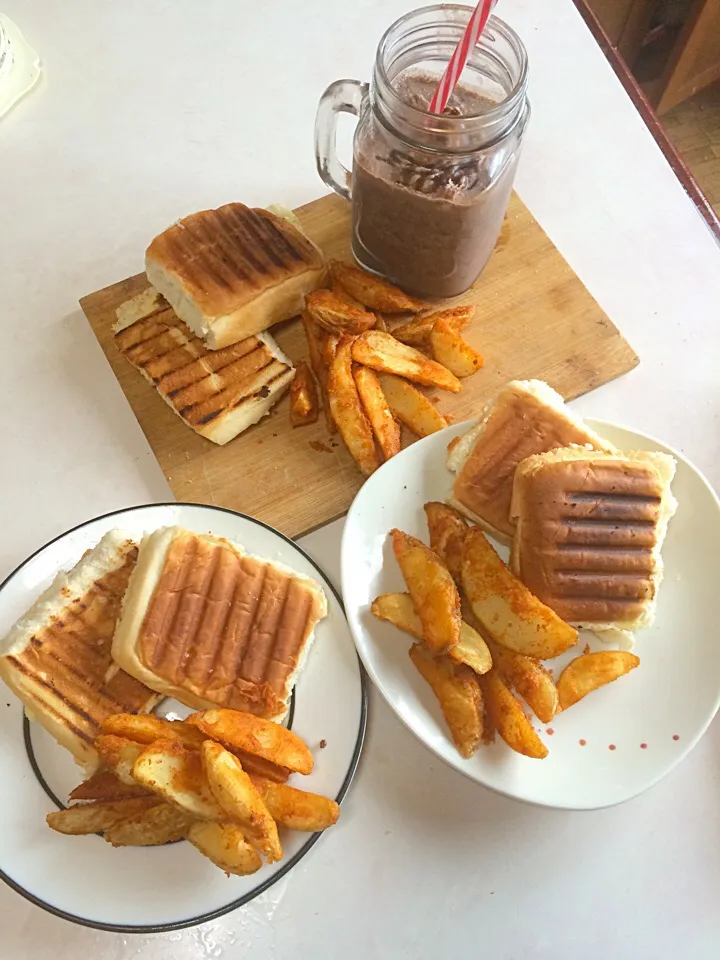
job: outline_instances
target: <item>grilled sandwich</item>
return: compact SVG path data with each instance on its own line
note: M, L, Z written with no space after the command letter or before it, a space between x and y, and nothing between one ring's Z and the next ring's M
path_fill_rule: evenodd
M85 554L70 572L61 574L0 642L0 676L22 701L28 716L42 725L90 771L97 767L98 757L93 745L104 718L119 712L140 713L150 711L159 698L155 692L120 669L111 658L112 640L123 597L137 558L137 546L118 530L106 534L94 549Z
M180 319L212 349L220 349L301 313L304 295L318 287L324 279L326 268L321 252L290 219L259 208L251 209L239 203L229 203L217 209L198 212L178 221L153 240L146 252L146 271L149 282L167 299Z
M221 538L192 532L179 527L167 527L146 535L140 547L138 563L132 575L113 645L113 657L123 669L155 690L199 709L217 706L246 711L275 721L286 714L293 686L308 654L316 624L327 612L325 596L317 583L283 566L248 555L239 546Z
M657 592L663 573L661 550L669 520L677 506L669 488L675 471L675 459L663 453L599 454L575 447L533 456L521 463L516 472L511 510L517 522L511 555L511 567L534 594L569 623L597 631L611 629L632 630L650 625L653 619Z
M219 444L225 444L264 416L287 389L295 374L291 363L268 334L258 334L223 349L211 351L191 332L154 288L149 288L118 307L115 329L115 341L120 351L156 388L160 395L185 423L202 436Z
M478 424L452 446L448 459L448 469L457 474L450 501L451 505L476 522L500 541L510 544L514 529L510 511L514 475L518 464L527 457L571 444L586 445L592 449L611 452L614 448L582 423L565 405L561 396L543 381L511 381L486 408Z

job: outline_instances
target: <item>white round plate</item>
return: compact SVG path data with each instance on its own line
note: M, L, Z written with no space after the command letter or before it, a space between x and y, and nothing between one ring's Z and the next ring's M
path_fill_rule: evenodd
M428 542L423 503L447 499L454 479L445 466L448 442L468 430L470 423L453 426L417 442L386 463L361 488L347 516L342 546L342 583L346 614L360 655L372 680L400 719L435 754L466 776L503 794L535 804L567 809L593 809L626 801L656 783L688 753L708 727L720 704L720 660L716 652L720 604L714 560L720 538L720 502L702 475L678 453L647 436L603 422L589 421L590 426L622 450L660 450L674 455L678 462L673 489L680 506L670 525L663 551L665 570L654 626L636 633L635 650L642 663L632 673L588 696L546 727L534 722L550 753L545 760L533 760L514 753L500 740L465 760L457 752L450 739L437 701L408 658L409 638L392 625L378 621L368 611L376 595L405 589L387 534L394 526ZM591 650L608 648L592 634L583 632L578 647L548 664L557 678L562 667L588 644ZM508 550L495 544L506 560Z
M113 848L99 836L68 837L49 830L44 817L67 799L69 792L83 777L73 758L40 727L25 720L21 703L0 683L0 876L22 895L52 913L89 926L124 932L159 932L195 925L222 915L253 899L290 871L321 835L281 831L284 858L248 877L227 876L184 841L153 848ZM286 564L321 583L328 601L328 615L318 626L306 668L297 683L289 724L310 745L316 761L312 775L292 778L297 786L341 800L353 778L364 738L367 704L364 675L351 639L339 596L314 562L290 540L256 520L221 508L184 504L147 505L120 511L85 523L49 543L24 562L0 587L0 638L61 570L68 569L109 530L118 527L137 539L146 531L177 524L200 533L211 533L237 542L251 553ZM163 701L158 712L185 715L188 711L173 701Z

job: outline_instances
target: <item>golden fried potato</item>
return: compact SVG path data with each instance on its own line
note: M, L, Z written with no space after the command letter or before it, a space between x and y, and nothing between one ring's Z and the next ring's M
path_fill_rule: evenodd
M385 460L389 459L400 451L400 442L401 436L399 423L393 416L390 410L376 374L368 368L363 366L357 366L354 373L355 382L362 405L370 423Z
M443 502L428 502L424 506L430 537L430 546L441 558L457 583L462 584L462 559L465 537L469 528L468 521L456 510Z
M239 760L243 768L248 774L265 778L274 782L283 783L287 780L291 772L288 768L274 763L268 760L227 744L223 745Z
M382 315L378 314L375 325L373 329L379 330L383 332L388 332L388 327L386 321Z
M133 766L133 777L139 783L197 819L224 820L227 816L212 794L203 767L200 752L186 747L177 741L159 740L144 749Z
M311 317L319 326L336 335L356 335L372 328L376 323L376 315L360 307L354 306L351 300L331 290L320 289L307 294L305 298L305 306Z
M427 347L430 342L430 335L436 323L441 320L446 322L454 332L458 333L465 328L472 318L475 310L474 305L462 305L414 318L408 322L393 328L392 333L397 339L404 343L420 347Z
M370 330L355 339L352 346L352 356L354 360L378 371L394 374L425 385L432 386L455 393L461 391L461 383L452 373L414 348L398 341L391 334L376 330Z
M132 771L135 762L144 749L144 745L128 739L111 734L104 734L97 737L94 745L100 757L104 763L117 777L123 784L132 785L136 783Z
M504 681L522 697L540 721L548 724L559 710L558 690L550 674L539 661L490 642L489 646L493 662Z
M227 818L237 822L241 827L247 841L264 855L269 863L282 859L282 851L276 825L260 793L237 759L219 744L206 739L201 750L203 766L212 794L225 812Z
M347 448L363 474L368 477L379 467L380 461L370 423L362 407L352 371L352 350L353 342L351 338L344 338L339 345L328 376L328 392L331 412Z
M548 659L558 656L577 642L578 633L535 597L511 572L492 547L480 528L470 528L466 534L462 565L462 580L464 590L474 614L488 636L504 647L537 659Z
M166 739L177 740L190 747L199 748L204 738L197 729L181 721L171 721L152 714L134 714L122 713L109 716L101 723L101 730L103 734L113 735L144 744L149 744L158 739Z
M352 297L370 309L387 313L415 312L427 306L421 301L409 296L388 282L365 271L354 265L332 260L330 267L333 281L338 284Z
M340 807L335 801L323 796L294 788L285 784L278 784L260 777L251 777L253 782L278 826L298 831L317 832L324 830L335 824L340 816Z
M393 415L417 436L422 437L427 436L444 428L448 425L448 420L442 416L429 399L406 380L391 374L380 374L379 379L389 407Z
M484 357L460 336L447 319L436 320L430 335L430 344L434 358L459 378L467 377L478 371L484 364Z
M281 725L250 714L234 710L216 708L193 714L187 718L187 722L197 726L206 736L219 742L233 753L237 748L297 773L308 774L312 771L314 763L310 750L299 736Z
M540 739L523 711L522 706L506 685L497 670L492 670L482 677L480 681L488 713L494 727L506 743L516 752L533 759L544 759L549 752Z
M572 660L562 672L557 684L560 707L565 710L594 690L615 680L639 666L640 660L636 655L625 651L607 650L582 655Z
M50 828L58 832L69 835L84 835L102 832L108 829L117 822L128 817L142 812L162 802L155 797L149 796L123 799L115 801L101 800L71 805L64 810L55 811L47 815L46 820Z
M410 658L421 675L430 686L438 700L456 746L460 754L465 758L472 756L482 739L482 713L481 694L475 673L464 665L455 663L449 656L432 656L423 644L413 644L409 652Z
M449 572L437 555L419 540L395 528L391 533L394 552L414 604L422 623L424 640L432 654L446 653L458 643L461 629L460 600L457 588Z
M321 330L311 317L306 309L301 314L302 321L308 344L308 352L311 366L316 378L323 404L326 426L330 434L337 433L337 426L332 418L327 391L327 385L328 367L325 362L326 336L325 331Z
M296 372L290 386L290 421L293 428L317 422L319 410L318 394L315 380L307 363L301 360L296 363Z
M148 846L161 845L183 839L194 820L186 812L170 804L161 801L154 806L115 822L104 832L104 839L114 846Z
M121 782L111 770L101 770L91 776L73 789L69 796L70 800L118 800L133 797L150 795L149 791L134 782L130 784Z
M244 876L255 873L263 864L258 853L245 839L241 828L237 824L199 821L192 824L187 832L186 839L225 873Z
M411 597L408 593L384 594L376 598L371 605L371 613L379 619L389 622L418 639L423 640L423 630L421 621ZM492 667L492 660L487 644L477 631L464 621L461 624L459 640L449 651L449 656L456 662L465 664L479 674L487 672Z

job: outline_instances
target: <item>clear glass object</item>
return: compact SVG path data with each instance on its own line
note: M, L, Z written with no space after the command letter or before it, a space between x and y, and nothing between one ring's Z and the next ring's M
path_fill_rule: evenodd
M9 111L36 84L40 74L40 61L37 55L27 43L17 26L6 16L0 13L0 118Z
M515 31L492 15L479 43L473 51L443 115L430 114L426 107L473 10L465 5L441 4L418 9L394 22L380 40L371 84L342 79L330 85L322 96L317 113L315 135L316 161L320 176L335 192L352 202L352 250L360 265L424 297L450 297L470 287L486 264L495 245L507 207L530 110L527 95L527 54ZM353 169L349 172L338 158L335 143L338 114L345 111L359 117L353 140Z

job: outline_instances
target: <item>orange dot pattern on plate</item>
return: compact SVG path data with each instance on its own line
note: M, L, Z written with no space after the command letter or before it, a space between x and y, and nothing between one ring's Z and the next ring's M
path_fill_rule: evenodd
M547 728L546 731L547 735L548 735L552 736L554 733L555 732L553 728Z
M608 750L609 749L612 751L616 750L616 746L615 744L611 744L608 746Z
M580 739L579 741L579 745L581 746L585 746L587 742L585 739Z

